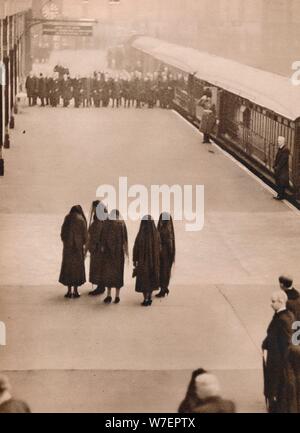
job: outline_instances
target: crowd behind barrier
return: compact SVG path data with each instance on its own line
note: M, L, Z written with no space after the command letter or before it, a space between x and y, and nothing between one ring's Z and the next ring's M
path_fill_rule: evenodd
M158 106L162 108L172 108L175 89L178 86L183 87L187 86L187 82L185 78L179 74L175 76L167 71L167 70L144 74L137 70L133 72L100 72L96 71L88 76L71 76L68 68L60 66L55 66L52 76L46 76L42 73L38 75L31 73L26 79L25 86L30 107L35 105L56 107L62 105L67 108L73 100L74 108L85 107L94 107L98 108L111 106L117 108L123 106L127 108L133 107L140 108L144 106L151 108Z

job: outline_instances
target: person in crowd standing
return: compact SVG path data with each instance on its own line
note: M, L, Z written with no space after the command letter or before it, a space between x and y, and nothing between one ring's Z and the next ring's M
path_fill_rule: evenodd
M55 108L60 104L61 88L61 84L57 74L55 73L53 76L51 85L50 94L50 102L51 106Z
M271 300L271 305L275 313L267 330L267 336L262 344L264 369L264 393L266 400L268 411L271 413L293 413L297 410L296 405L296 387L294 374L291 367L289 357L290 350L292 343L293 324L295 318L292 312L288 311L286 306L288 299L287 295L282 289L273 293Z
M47 78L47 92L48 104L49 106L53 106L53 100L54 82L54 77L52 76Z
M221 399L221 389L217 378L203 369L198 369L193 372L187 391L185 398L179 406L178 413L182 414L195 413L236 413L235 405L232 401Z
M93 101L94 105L96 108L100 108L101 102L101 95L102 85L101 74L99 73L97 73L94 78L93 81L93 92L92 90L93 96Z
M8 378L4 375L0 375L0 414L20 414L31 413L29 406L24 402L13 398L11 392L11 386Z
M38 78L35 73L33 76L33 106L36 106L39 94L39 78Z
M86 282L85 266L84 262L85 258L84 249L88 239L87 222L81 206L77 205L78 206L73 206L69 214L65 218L61 231L61 237L63 244L63 256L60 276L58 281L69 288L65 298L79 298L78 288ZM74 289L72 294L72 288Z
M274 170L275 180L277 187L278 193L275 199L280 201L285 199L285 191L289 186L289 160L290 152L287 146L286 147L285 137L279 136L278 139L278 149L275 160L274 165Z
M97 296L101 295L105 293L105 282L103 277L105 260L104 249L102 239L103 228L104 224L108 217L107 207L101 202L98 200L93 202L92 206L90 222L87 249L90 253L90 268L89 281L94 285L96 285L96 289L91 291L89 294L91 296Z
M34 79L33 74L31 71L28 77L27 77L25 85L27 93L28 101L30 108L33 104L34 88Z
M156 83L154 79L153 75L152 73L149 77L149 84L148 103L148 108L153 109L156 104Z
M112 104L113 109L114 107L119 108L121 105L122 91L120 78L118 77L114 79L112 83L112 92L111 94Z
M126 108L130 108L130 102L131 104L130 97L130 82L128 78L129 77L125 77L122 81L122 94L124 101L124 107Z
M116 304L120 303L120 291L124 284L124 273L125 257L128 256L128 238L126 225L121 216L119 210L113 210L110 214L108 219L104 222L102 237L102 242L105 258L104 273L103 277L107 288L107 295L103 303L110 304L112 300L111 292L112 288L116 288L116 294L114 303Z
M200 100L199 105L203 108L203 112L201 121L200 130L202 132L203 136L203 143L207 144L211 143L210 139L215 127L217 119L216 118L216 113L215 106L212 102L212 101L211 97L205 94Z
M81 91L82 97L83 107L86 108L90 107L91 95L91 84L90 77L84 77L82 80L82 93Z
M72 98L72 85L70 77L66 74L65 73L62 83L62 91L63 107L66 108L70 105L70 102Z
M142 219L139 232L136 238L133 251L133 262L134 266L133 277L136 277L136 292L143 293L144 299L143 303L141 305L146 307L152 305L152 294L154 290L158 290L160 282L159 278L160 274L160 239L158 231L151 216L147 215Z
M134 98L136 102L136 108L140 109L141 107L142 109L142 102L143 88L144 88L143 84L142 75L140 72L136 72L135 83L135 96Z
M160 263L160 292L155 296L158 298L163 298L169 294L169 285L171 276L171 272L173 265L175 262L176 249L175 242L175 235L172 216L168 213L165 212L160 215L158 226L158 230L160 237L161 244Z
M159 98L160 108L166 109L167 107L168 109L168 98L169 88L168 79L167 75L163 75L159 86Z
M50 92L52 84L52 78L47 75L45 77L45 104L48 106L50 106Z
M81 80L79 75L76 75L76 76L72 83L73 91L74 102L74 106L75 108L79 108L81 104Z
M110 98L110 93L109 82L107 76L105 75L103 79L102 88L102 106L104 107L108 107Z
M289 276L280 276L279 279L279 283L280 287L286 294L288 298L287 305L287 309L293 313L297 321L300 321L300 294L293 286L293 278Z
M38 95L40 99L41 103L41 107L45 107L45 104L47 92L46 85L46 81L42 73L41 72L39 79L39 88Z

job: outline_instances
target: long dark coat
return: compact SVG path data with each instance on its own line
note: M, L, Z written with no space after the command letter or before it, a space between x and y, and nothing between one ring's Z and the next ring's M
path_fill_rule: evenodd
M91 225L89 231L88 249L90 252L90 270L89 281L93 284L101 286L104 283L102 274L104 261L105 260L104 251L101 244L101 238L104 221L100 221L97 217Z
M34 78L29 76L28 76L26 80L26 82L25 86L27 91L27 95L28 97L32 97L34 93Z
M288 148L289 147L284 146L284 147L278 150L275 160L274 166L274 170L275 180L277 185L283 187L288 187L289 185L289 158L290 152Z
M169 287L170 280L171 276L171 272L174 261L175 247L175 240L170 232L167 227L162 227L159 231L161 243L160 264L160 287L166 289Z
M160 263L160 238L157 229L153 226L153 231L151 235L145 236L140 232L136 239L133 252L133 261L135 265L136 286L135 289L137 293L152 293L152 291L159 289L160 279L159 281Z
M121 289L124 285L124 273L125 255L127 247L127 230L124 221L120 220L109 220L109 219L104 222L103 230L101 238L101 242L103 249L104 258L103 271L102 275L103 275L104 286L110 288L116 288Z
M61 237L63 242L63 257L61 271L59 279L59 282L67 287L74 286L78 287L82 285L86 282L85 266L84 261L85 260L84 253L84 247L87 241L87 229L85 220L79 214L69 214L65 219L62 229Z
M296 386L296 391L297 409L297 413L300 413L300 346L291 346L289 356L290 361L294 375Z
M294 316L289 310L285 310L278 313L275 313L267 331L267 336L262 345L262 349L267 351L267 358L264 370L264 393L270 407L270 412L279 413L294 413L297 411L295 378L291 366L289 359L289 351L291 346L292 332L292 325L295 320ZM278 399L276 405L272 404L274 398Z
M293 313L295 317L296 321L300 321L300 294L296 289L292 288L292 289L286 291L287 297L288 295L287 309Z
M45 78L44 77L40 77L39 80L39 97L41 98L45 98L47 95L47 83Z
M91 253L90 276L90 282L102 287L115 288L122 288L124 285L124 272L125 256L127 245L127 231L125 223L120 220L111 220L101 221L97 219L90 227L89 236L89 249Z
M70 79L66 79L68 80L63 80L61 86L62 84L62 98L66 101L70 101L72 97L72 84Z
M32 96L34 96L38 97L39 93L39 78L38 78L34 76L33 78L32 85L32 89L33 93Z

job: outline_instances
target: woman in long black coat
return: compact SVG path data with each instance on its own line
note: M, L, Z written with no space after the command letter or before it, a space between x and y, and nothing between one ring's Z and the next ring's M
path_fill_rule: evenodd
M160 272L160 239L159 234L152 217L148 215L142 219L139 232L135 241L133 253L133 261L134 267L133 276L136 277L136 292L143 293L144 299L142 306L152 306L152 294L154 290L158 290L160 282L159 278Z
M116 294L114 303L117 304L120 302L120 291L124 284L124 276L125 256L128 256L128 238L126 225L121 216L119 210L113 210L110 214L106 222L104 223L102 235L102 243L105 256L103 270L103 277L107 291L107 296L104 301L107 305L112 302L111 292L112 288L116 288Z
M160 237L161 244L160 263L160 293L155 296L159 298L162 298L169 294L169 285L171 277L171 272L173 265L175 261L176 250L175 243L175 236L173 222L171 215L165 212L160 215L158 226L158 230Z
M63 256L60 276L58 281L69 288L65 298L79 298L78 287L82 285L86 282L86 278L84 260L85 260L84 247L87 242L87 222L81 206L78 205L73 207L65 219L61 231L61 237L63 244ZM72 292L72 288L74 288L73 295Z
M103 279L103 266L105 258L102 243L102 234L104 223L108 216L107 214L107 210L104 204L98 200L93 202L90 220L89 229L89 233L88 240L87 249L90 253L90 267L89 280L92 284L97 286L96 289L90 292L89 295L94 296L102 295L105 291L105 283Z

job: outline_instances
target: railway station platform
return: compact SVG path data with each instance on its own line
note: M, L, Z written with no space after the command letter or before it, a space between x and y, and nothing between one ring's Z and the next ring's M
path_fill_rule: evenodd
M25 109L19 115L11 138L12 148L5 153L6 175L0 181L0 233L1 245L0 318L7 326L7 345L0 348L0 369L10 377L17 395L28 401L33 411L61 412L65 411L102 412L174 412L184 396L192 370L201 367L216 373L222 385L224 397L235 400L238 412L264 412L264 406L260 344L272 315L269 298L273 290L278 288L278 275L287 272L294 276L296 288L300 283L300 214L291 205L273 200L271 190L215 145L209 150L202 142L201 134L175 112L161 109L55 109L35 107ZM58 284L62 247L60 239L60 230L63 219L73 204L81 203L87 215L99 184L117 185L120 176L127 176L129 185L205 185L205 223L202 232L185 232L185 222L176 221L177 257L168 299L154 301L151 309L140 308L140 296L134 292L131 261L126 267L126 282L119 305L104 306L101 298L89 299L90 284L81 287L81 300L64 300L64 288ZM127 221L130 252L139 226L137 222Z

